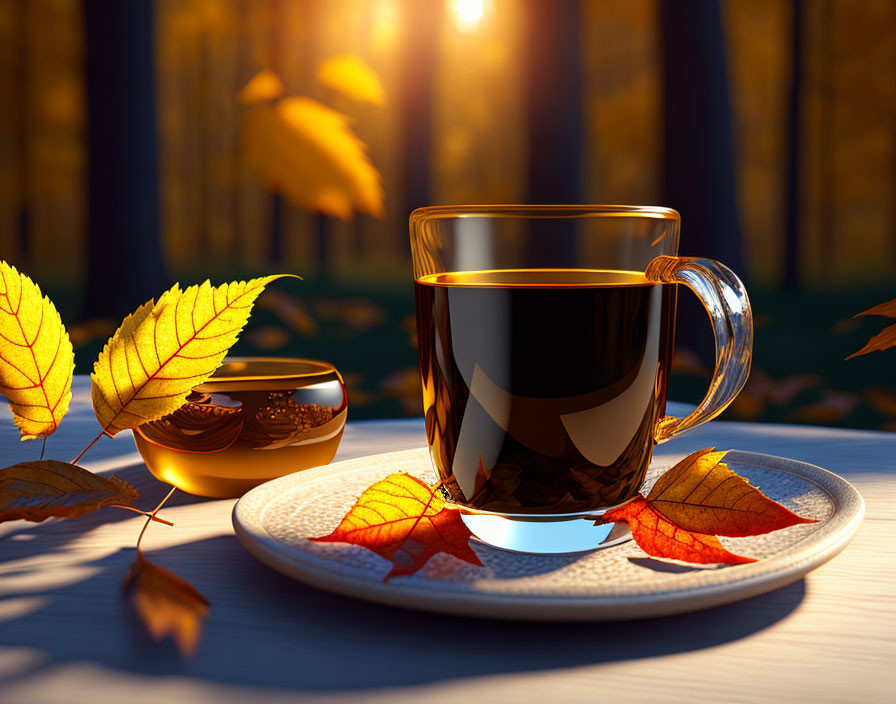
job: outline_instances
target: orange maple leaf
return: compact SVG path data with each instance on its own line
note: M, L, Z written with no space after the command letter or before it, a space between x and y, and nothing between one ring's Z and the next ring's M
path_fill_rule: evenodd
M710 564L720 563L729 564L755 563L755 559L734 554L727 550L715 536L688 531L674 524L656 511L649 500L640 496L630 502L607 512L595 523L597 525L621 521L626 521L631 528L633 539L647 554L656 557L675 559L691 563Z
M342 542L360 546L370 550L393 563L393 567L382 581L387 581L393 577L410 575L420 570L431 557L440 552L448 554L475 565L483 565L469 544L470 532L462 520L460 511L446 506L446 502L435 489L421 480L407 474L395 473L377 482L364 491L334 531L329 535L310 539L316 542Z

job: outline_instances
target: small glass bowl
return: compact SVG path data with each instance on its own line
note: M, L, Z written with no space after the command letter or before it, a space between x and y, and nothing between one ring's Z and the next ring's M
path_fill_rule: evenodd
M343 379L333 365L321 361L287 358L233 358L226 358L219 369L204 383L195 387L184 405L173 413L159 420L143 424L134 430L135 445L154 476L191 494L219 498L236 497L269 479L332 462L342 436L347 416L347 395Z

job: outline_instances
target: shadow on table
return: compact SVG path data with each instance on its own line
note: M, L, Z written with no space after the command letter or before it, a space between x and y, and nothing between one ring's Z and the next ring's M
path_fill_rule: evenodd
M764 596L697 613L640 621L576 624L525 623L453 617L398 609L348 599L298 584L262 566L241 549L234 537L226 535L194 543L186 555L181 546L149 553L148 558L188 578L209 598L212 607L197 654L192 660L180 660L171 642L152 643L120 596L120 583L135 550L123 550L90 564L93 574L83 581L44 593L39 621L60 624L58 633L34 632L28 615L1 623L4 645L38 649L48 656L40 665L0 681L0 688L24 677L32 678L68 662L87 660L132 673L193 678L224 684L278 690L333 692L416 685L480 676L576 667L704 649L745 638L785 618L798 607L805 594L804 580ZM130 628L103 628L96 620L125 618ZM199 576L217 573L226 573L226 583L204 583ZM89 634L112 633L106 638Z

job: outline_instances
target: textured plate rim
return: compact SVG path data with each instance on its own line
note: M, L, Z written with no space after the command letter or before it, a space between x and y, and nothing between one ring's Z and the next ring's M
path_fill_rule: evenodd
M461 593L394 580L387 583L372 580L356 581L348 579L340 571L301 561L301 554L271 537L263 527L263 514L270 502L297 486L329 480L341 470L351 472L368 471L378 460L426 450L415 448L351 459L277 478L251 490L236 502L232 516L236 536L245 549L262 563L302 583L345 596L398 607L464 616L534 621L611 621L662 616L694 611L734 602L774 590L794 582L839 554L855 535L864 515L864 502L857 489L840 476L815 465L776 456L732 450L726 458L733 464L744 464L796 476L817 486L829 496L834 506L834 513L818 530L778 554L754 563L706 571L725 576L716 583L644 594L585 596L510 595L497 593ZM340 465L354 465L366 461L368 466L346 469Z

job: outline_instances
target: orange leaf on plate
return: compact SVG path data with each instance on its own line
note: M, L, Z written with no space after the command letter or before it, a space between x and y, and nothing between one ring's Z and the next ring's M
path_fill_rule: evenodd
M646 499L651 508L682 529L697 533L738 537L763 534L798 524L815 522L799 516L768 497L721 461L728 452L707 448L692 453L662 475L652 489Z
M154 639L159 640L168 634L174 638L182 655L191 655L195 650L201 635L203 620L208 613L209 603L195 588L182 578L165 569L150 563L140 554L137 560L133 563L124 582L124 590L131 593L137 613Z
M138 497L137 491L128 483L116 477L102 477L78 466L54 460L42 460L20 463L0 470L0 522L23 519L38 522L50 517L74 518L111 504L128 504Z
M732 553L725 548L715 536L686 530L674 524L654 509L648 500L640 496L631 502L607 512L595 523L598 525L625 520L631 528L633 539L648 555L693 563L708 564L739 564L755 562L754 559Z
M463 522L459 510L446 507L446 501L428 484L408 474L395 473L377 482L364 491L334 531L329 535L310 539L316 542L344 542L367 548L393 563L393 567L383 580L414 574L435 554L443 552L475 565L483 564L469 545L470 532Z
M9 400L14 422L21 432L22 441L52 434L69 407L74 363L73 347L57 309L32 280L4 261L0 260L0 393Z

